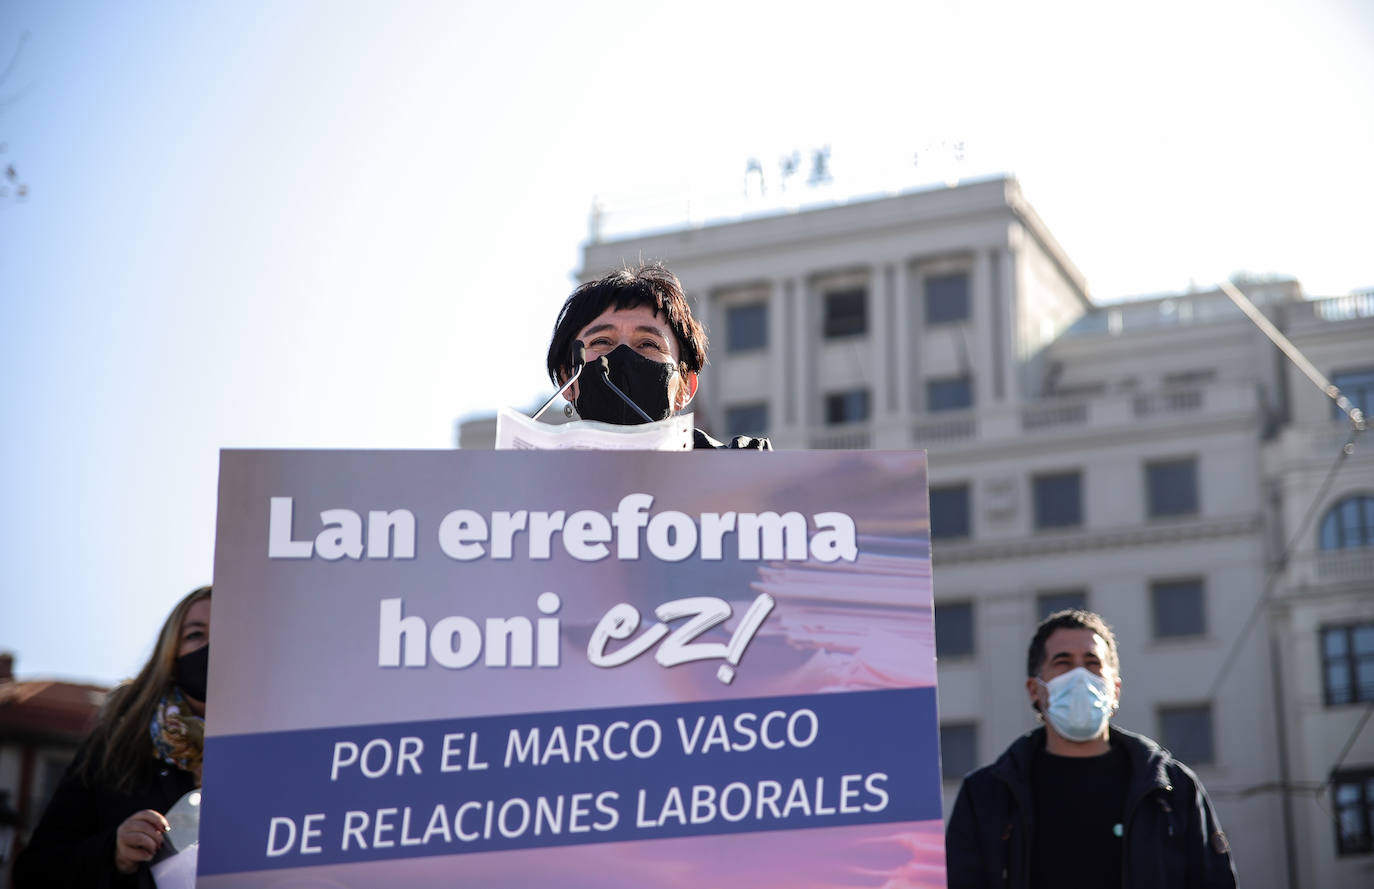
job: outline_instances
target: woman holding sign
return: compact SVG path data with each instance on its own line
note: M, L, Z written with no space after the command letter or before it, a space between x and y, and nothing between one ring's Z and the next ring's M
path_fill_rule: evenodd
M191 591L171 612L160 633L153 654L137 677L112 691L93 730L60 783L28 845L16 860L13 878L16 889L53 886L114 887L154 887L149 864L168 850L166 811L184 795L200 786L210 619L210 586Z
M627 267L577 288L566 300L558 316L546 359L549 376L560 389L567 388L571 406L580 418L627 426L665 419L686 406L696 394L699 374L706 362L707 336L701 324L692 316L680 282L663 264L649 263L633 268ZM773 450L769 439L735 436L729 444L721 443L697 429L694 436L695 449L719 448ZM586 370L568 387L567 383L584 361Z

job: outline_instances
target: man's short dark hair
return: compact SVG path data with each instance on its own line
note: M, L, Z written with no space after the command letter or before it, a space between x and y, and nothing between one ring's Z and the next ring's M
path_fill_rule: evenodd
M1046 658L1046 642L1050 635L1058 629L1087 629L1099 635L1106 642L1108 651L1107 664L1119 675L1120 671L1116 640L1112 631L1101 616L1093 612L1071 609L1053 613L1040 623L1030 643L1027 664L1029 677L1038 676Z
M598 280L582 284L568 297L558 315L546 360L547 369L551 380L557 385L571 373L571 346L579 332L608 309L621 310L647 306L666 321L679 346L680 369L683 373L700 372L706 362L707 338L704 328L693 318L680 281L660 262L651 262L634 267L624 267Z

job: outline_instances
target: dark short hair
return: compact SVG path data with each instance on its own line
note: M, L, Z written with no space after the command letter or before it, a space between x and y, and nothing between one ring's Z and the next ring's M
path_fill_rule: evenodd
M1055 612L1040 623L1030 643L1027 662L1028 676L1037 677L1047 656L1046 643L1050 635L1058 629L1087 629L1099 635L1106 642L1108 651L1108 665L1119 674L1119 661L1115 637L1111 629L1102 617L1093 612L1072 609Z
M571 371L571 346L579 332L608 309L621 310L646 306L665 319L679 346L680 369L683 373L700 371L706 362L707 340L705 330L693 317L681 284L675 275L659 262L650 262L634 267L626 266L598 280L582 284L566 299L558 315L546 359L548 374L555 385Z

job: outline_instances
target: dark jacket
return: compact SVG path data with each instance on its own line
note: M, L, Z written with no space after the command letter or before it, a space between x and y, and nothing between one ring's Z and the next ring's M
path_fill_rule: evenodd
M1234 889L1236 878L1229 847L1197 775L1148 738L1112 727L1111 740L1127 750L1132 767L1124 825L1122 886L1126 889ZM1043 727L1017 739L994 764L972 772L964 779L945 835L949 889L1024 889L1029 883L1031 838L1035 829L1029 777L1033 752L1046 746Z
M694 429L693 449L734 449L773 450L770 439L765 438L754 438L746 436L736 436L727 444L719 441L708 435L700 429Z
M77 765L90 750L83 748L61 781L31 837L14 863L13 889L124 889L128 887L151 889L155 886L148 864L141 864L132 875L120 875L115 868L115 830L131 814L149 808L164 814L182 796L196 787L193 774L151 758L131 794L91 785L76 774Z

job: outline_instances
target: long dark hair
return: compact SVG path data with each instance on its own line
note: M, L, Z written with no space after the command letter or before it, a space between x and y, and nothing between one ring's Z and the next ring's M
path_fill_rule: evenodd
M158 706L172 684L172 675L186 614L193 605L211 596L211 586L204 586L192 591L176 605L164 623L151 656L136 678L124 683L111 692L99 715L86 745L84 755L78 766L79 773L88 783L127 792L133 789L155 753L149 727ZM203 743L203 736L195 741Z

